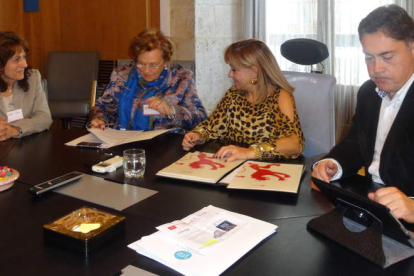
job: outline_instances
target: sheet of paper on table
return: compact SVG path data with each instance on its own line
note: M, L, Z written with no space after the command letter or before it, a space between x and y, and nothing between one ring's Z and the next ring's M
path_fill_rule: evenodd
M87 129L90 133L80 137L65 144L69 146L75 146L81 142L95 142L102 143L101 148L108 148L119 145L133 142L151 139L155 137L171 130L171 129L156 130L150 131L133 131L117 130L109 128L105 128L105 130L95 129Z
M190 215L183 219L162 225L156 228L160 230L149 236L143 237L139 240L129 245L129 247L137 251L138 253L153 259L185 275L219 275L263 240L276 232L277 226L273 224L240 214L232 212L219 208L210 205L193 214Z

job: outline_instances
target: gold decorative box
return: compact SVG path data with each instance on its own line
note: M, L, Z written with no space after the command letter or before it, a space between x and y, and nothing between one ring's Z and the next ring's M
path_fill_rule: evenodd
M125 217L121 217L89 207L84 206L64 216L49 224L44 225L43 229L45 241L48 244L56 245L73 251L82 253L86 257L88 257L90 253L101 247L116 236L124 232L125 224Z

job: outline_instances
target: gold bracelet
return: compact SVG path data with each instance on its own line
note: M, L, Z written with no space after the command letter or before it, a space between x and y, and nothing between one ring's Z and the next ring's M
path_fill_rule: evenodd
M248 147L250 148L249 149L254 151L254 159L256 160L260 160L261 158L261 153L260 149L258 145L252 145Z
M209 140L209 134L207 130L201 127L196 128L198 127L195 128L191 131L189 132L197 133L201 135L202 142L200 143L203 144L207 141Z
M249 149L253 150L255 152L255 156L254 158L258 160L268 160L273 159L277 157L276 150L276 146L269 143L262 143L260 144L254 144L249 147Z

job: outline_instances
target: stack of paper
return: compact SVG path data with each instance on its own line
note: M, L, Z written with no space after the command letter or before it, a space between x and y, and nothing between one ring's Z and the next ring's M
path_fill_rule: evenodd
M159 231L149 236L144 237L128 246L141 254L157 261L185 275L219 275L260 242L275 232L278 226L243 215L231 212L212 206L208 206L193 214L181 220L162 225L157 228Z
M172 129L167 129L148 131L133 131L117 130L109 128L105 128L105 130L93 128L87 130L92 133L87 134L65 144L69 146L76 146L78 143L83 142L102 143L101 148L108 148L119 145L138 141L150 139L169 131Z
M226 174L245 161L238 160L227 163L225 160L218 159L213 157L214 154L201 152L195 151L197 152L191 152L169 166L159 171L156 175L173 178L196 181L210 183L215 183Z
M301 177L304 170L304 165L300 164L267 163L263 162L250 161L245 163L227 177L219 182L223 184L228 184L227 188L232 189L245 189L256 190L277 191L282 192L297 193L299 186Z

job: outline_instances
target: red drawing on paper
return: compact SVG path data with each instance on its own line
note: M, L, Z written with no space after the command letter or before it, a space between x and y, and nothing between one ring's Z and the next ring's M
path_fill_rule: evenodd
M211 168L211 170L217 170L218 168L222 168L226 167L222 164L217 162L212 161L216 158L212 157L208 157L206 153L200 152L197 156L199 160L191 163L187 166L189 166L194 169L198 169L202 168L202 165L210 166ZM180 165L184 165L186 163L182 163L176 162L176 164Z
M280 164L270 164L263 166L258 165L260 164L249 163L249 166L253 169L257 171L250 176L253 178L260 181L269 180L270 178L265 176L273 176L278 178L282 181L291 176L289 175L284 173L278 172L276 172L269 170L271 166L280 166Z

